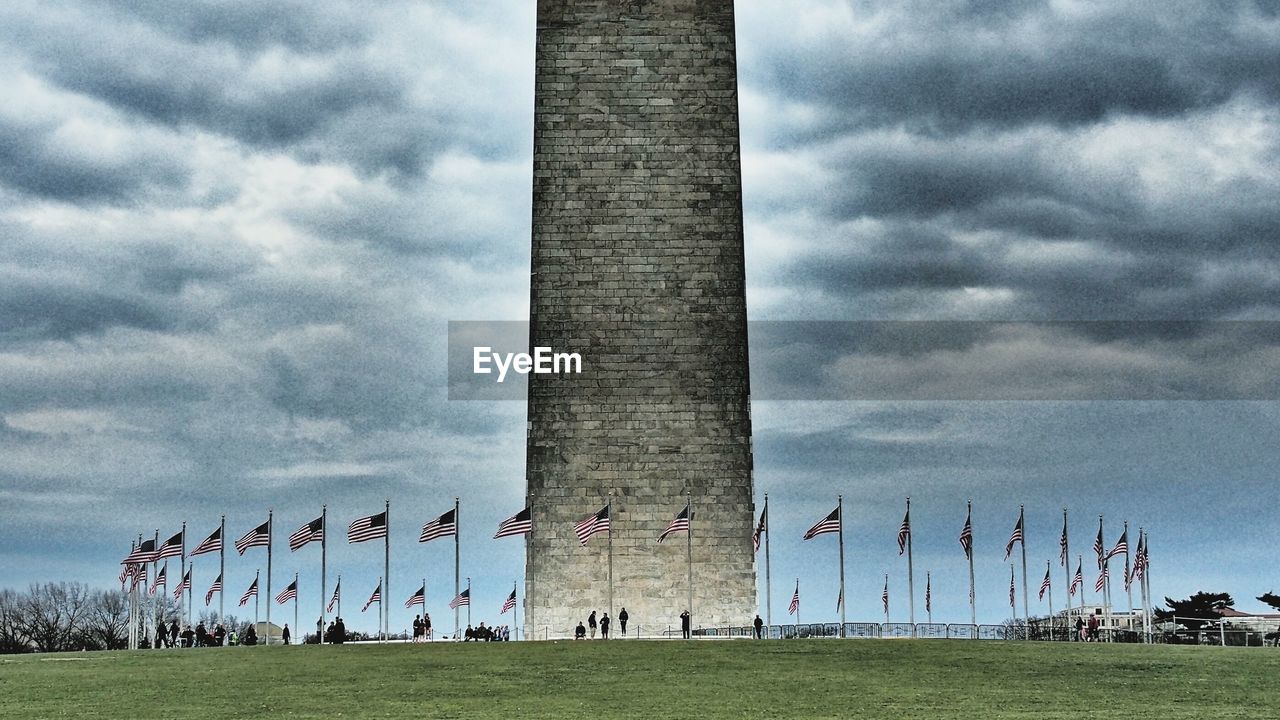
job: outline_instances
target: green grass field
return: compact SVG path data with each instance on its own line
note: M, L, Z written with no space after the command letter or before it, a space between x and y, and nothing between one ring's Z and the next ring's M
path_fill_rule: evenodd
M1161 718L1274 718L1280 716L1280 650L945 641L817 641L569 642L217 649L68 654L0 658L0 717L194 718L283 717L562 718L638 717L653 718Z

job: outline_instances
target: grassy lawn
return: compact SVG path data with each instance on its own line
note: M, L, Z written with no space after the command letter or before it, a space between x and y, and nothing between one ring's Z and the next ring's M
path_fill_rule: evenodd
M950 641L812 641L578 642L209 649L0 657L0 717L201 718L273 717L574 718L627 717L664 718L1116 718L1275 718L1280 711L1280 652L1272 649L1120 646Z

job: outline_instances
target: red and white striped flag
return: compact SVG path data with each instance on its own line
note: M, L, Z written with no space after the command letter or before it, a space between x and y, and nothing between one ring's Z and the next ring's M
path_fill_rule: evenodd
M515 515L501 522L493 539L530 534L532 528L531 513L531 507L526 507Z
M242 607L248 603L250 599L256 598L258 595L258 580L256 577L255 579L240 599L239 606Z
M516 607L516 591L514 587L513 590L504 602L500 611L500 614L504 614L512 610Z
M1015 544L1024 542L1024 511L1020 509L1019 517L1011 536L1006 546L1006 552L1005 559L1008 559Z
M192 557L202 554L213 552L218 552L222 550L222 527L220 526L190 553Z
M1060 566L1066 568L1069 562L1068 553L1069 546L1068 539L1068 530L1067 521L1064 509L1064 523L1060 539Z
M351 522L348 529L348 544L358 543L376 539L386 538L388 533L387 527L388 513L386 511L373 515L359 518Z
M313 541L323 541L324 537L324 517L323 515L303 525L289 537L288 543L291 551L296 551Z
M157 573L153 583L148 591L148 595L155 596L159 587L167 587L166 583L167 581L167 561L158 573Z
M136 568L133 574L133 579L130 588L131 590L141 584L143 590L147 590L148 572L146 564L140 564L133 566Z
M1104 561L1102 566L1101 566L1098 578L1095 584L1095 592L1103 592L1109 578L1109 571L1108 564Z
M882 593L882 600L883 610L887 617L889 610L889 590L888 579L886 575L884 586Z
M840 507L838 506L833 511L813 525L803 536L803 540L809 540L820 535L830 533L838 533L841 529L841 524Z
M326 608L326 612L332 612L335 605L340 601L340 579L335 586L334 592Z
M1127 527L1111 550L1106 553L1104 560L1107 560L1118 555L1124 555L1128 553Z
M1049 569L1047 567L1046 573L1039 589L1038 600L1043 601L1045 593L1051 589L1051 581Z
M1105 551L1105 544L1103 532L1103 520L1100 515L1098 532L1094 543L1093 548L1097 556L1097 561L1100 568L1103 564Z
M1140 531L1138 544L1135 553L1130 574L1129 582L1126 583L1126 589L1130 586L1133 580L1139 580L1143 578L1145 574L1146 554L1146 548L1145 533Z
M275 601L279 604L283 604L289 600L297 599L297 579L291 583L276 596Z
M192 587L191 570L190 567L184 575L179 584L174 591L174 596L175 600L180 599L183 593Z
M973 536L971 522L971 506L967 513L966 520L959 537L959 542L967 558L972 556Z
M753 533L753 547L755 552L758 552L760 548L762 535L766 532L767 528L767 504L762 510L759 521Z
M213 584L210 587L205 596L206 607L210 605L213 594L222 592L222 575L220 574L215 580Z
M800 599L798 585L798 579L797 581L795 591L789 605L788 614L793 615L797 614L800 604Z
M670 534L677 532L683 532L688 533L690 528L690 518L689 520L690 509L688 503L685 508L680 511L666 529L658 538L658 543L662 543Z
M249 548L258 547L268 547L270 544L270 529L271 521L269 520L251 530L235 541L234 545L239 555L243 555Z
M925 608L927 613L931 611L931 576L927 574L925 598Z
M450 609L456 609L462 606L470 606L470 589L468 588L457 595L449 604Z
M1011 565L1011 577L1009 587L1009 596L1010 606L1016 610L1014 571L1013 567Z
M1069 596L1073 597L1077 592L1082 590L1083 586L1082 559L1078 564L1077 571L1069 587Z
M362 608L361 613L365 612L373 603L377 602L381 605L381 590L382 586L380 582Z
M575 533L581 545L585 546L589 538L598 533L610 531L610 505L606 504L602 509L575 524Z
M420 534L419 542L424 543L438 538L457 535L457 521L455 509L450 509L437 518L424 524Z
M911 530L909 512L908 508L898 531L897 540L900 556L904 553L911 536Z
M425 608L425 583L420 589L413 594L405 603L405 607L408 608L418 605Z
M158 549L156 555L156 560L174 557L182 557L184 546L184 530L166 540Z
M139 544L126 558L121 561L122 564L138 564L152 562L156 559L156 544L154 539L148 539Z

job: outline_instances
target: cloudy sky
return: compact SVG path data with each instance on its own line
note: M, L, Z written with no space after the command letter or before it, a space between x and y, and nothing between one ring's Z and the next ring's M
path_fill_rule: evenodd
M933 572L936 620L967 619L965 566L956 540L968 498L975 500L980 620L1007 617L1003 542L1026 503L1033 586L1057 548L1063 506L1071 508L1073 552L1087 553L1101 512L1112 543L1124 518L1152 529L1155 595L1227 590L1247 609L1280 584L1271 574L1276 505L1280 276L1280 2L1255 0L1222 3L750 0L737 3L749 310L762 329L752 335L756 402L757 488L772 500L775 622L800 575L808 620L835 617L834 545L823 537L802 548L799 534L846 495L850 619L878 619L882 577L889 572L894 619L905 620L905 568L893 542L905 494L913 495L917 572ZM518 402L449 402L444 371L448 320L519 320L527 311L535 4L529 0L425 2L142 2L9 0L0 11L0 354L0 587L71 578L109 586L132 536L189 522L193 537L208 534L224 512L233 538L263 520L269 506L286 534L328 502L335 527L393 500L393 625L410 621L400 602L427 575L430 612L445 617L452 558L447 544L416 545L416 527L463 496L463 573L475 577L476 619L491 620L522 565L522 543L486 539L523 498L524 407ZM362 602L380 574L380 551L333 546L330 573L343 572L348 608ZM796 321L930 321L932 342L915 342L910 323L846 325L894 329L892 342L843 337ZM318 606L317 550L281 551L276 577L302 570L304 607ZM228 595L241 593L262 558L228 560ZM197 591L212 581L212 564L196 564ZM1054 564L1055 595L1061 606L1062 571Z

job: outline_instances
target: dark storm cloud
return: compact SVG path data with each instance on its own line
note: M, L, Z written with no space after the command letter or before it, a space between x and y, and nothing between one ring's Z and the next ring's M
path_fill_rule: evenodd
M900 124L928 132L951 132L974 125L1009 126L1041 122L1069 126L1096 122L1116 113L1166 117L1218 104L1241 92L1280 99L1280 82L1273 68L1280 64L1280 40L1265 28L1275 26L1274 5L1246 0L1223 3L1175 3L1159 7L1133 2L1066 7L1044 2L922 2L849 2L847 16L865 25L856 32L848 22L791 36L808 42L777 43L758 54L752 69L780 95L815 105L822 113L812 132Z

